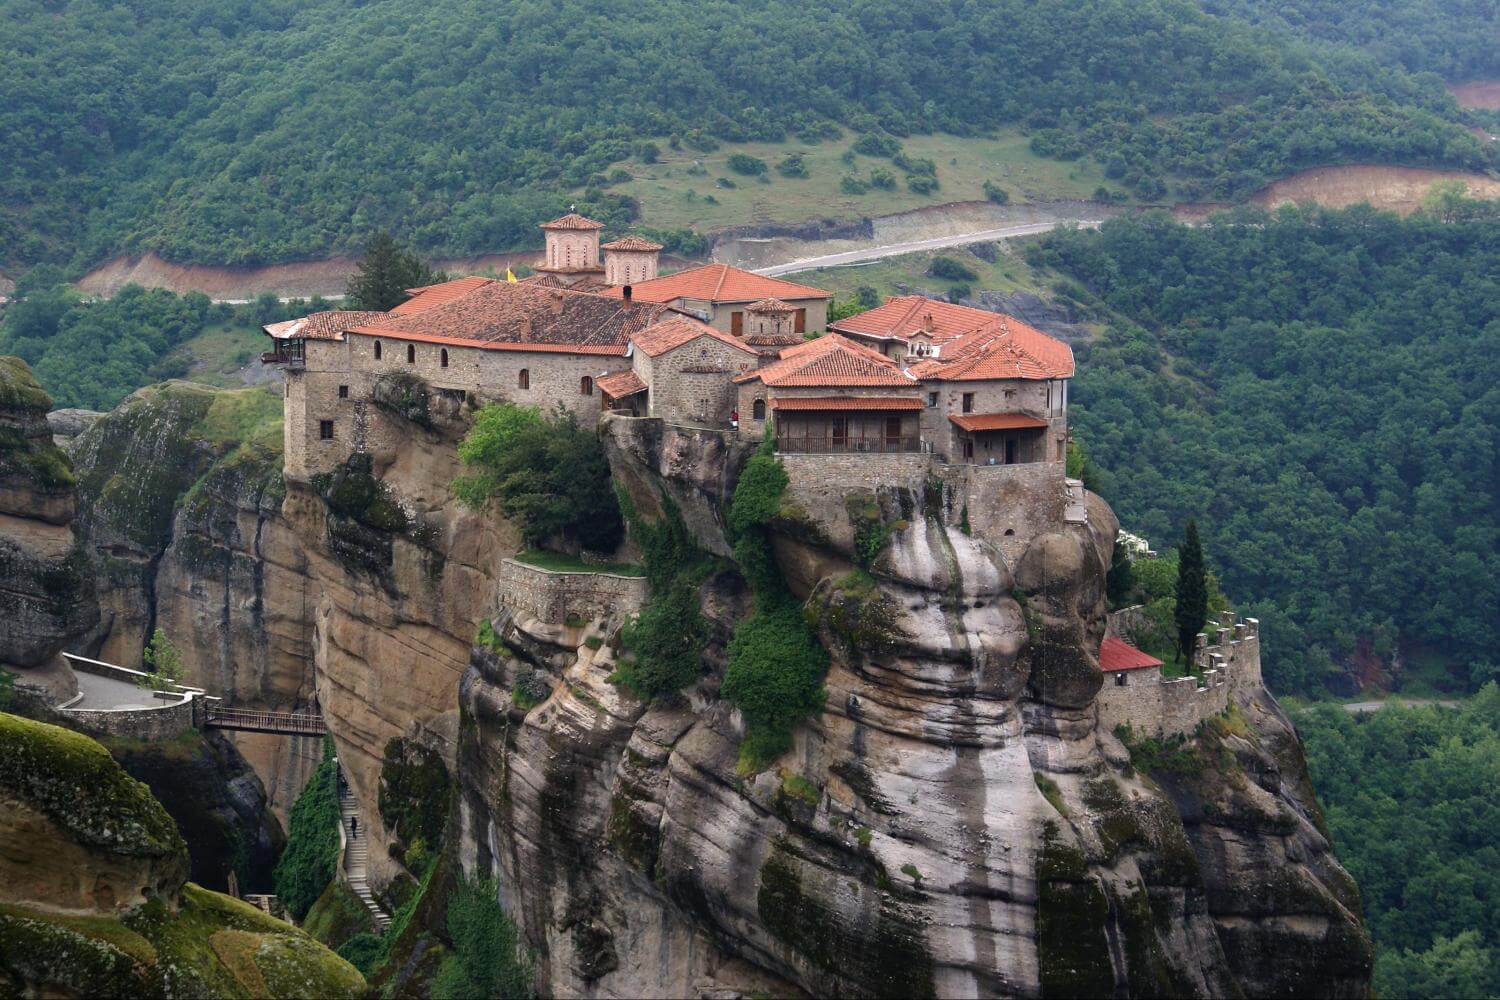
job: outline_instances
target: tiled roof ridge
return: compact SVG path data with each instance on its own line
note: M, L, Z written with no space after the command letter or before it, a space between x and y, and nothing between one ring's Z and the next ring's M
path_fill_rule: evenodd
M608 250L644 252L655 252L663 250L664 246L634 234L628 234L620 238L602 245L601 249Z
M605 228L604 224L574 212L570 212L560 217L539 225L541 229L580 230L601 230Z

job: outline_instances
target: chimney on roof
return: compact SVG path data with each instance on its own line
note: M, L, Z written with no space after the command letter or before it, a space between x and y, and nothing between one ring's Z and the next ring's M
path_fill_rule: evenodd
M922 329L929 334L935 331L934 316L929 312L924 315L923 320Z
M633 293L632 286L628 284L625 284L622 289L622 294L623 300L627 303L631 302Z

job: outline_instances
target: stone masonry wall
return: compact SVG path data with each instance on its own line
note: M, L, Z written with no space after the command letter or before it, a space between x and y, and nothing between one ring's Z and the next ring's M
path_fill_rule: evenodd
M1199 634L1195 661L1202 669L1203 677L1166 678L1154 667L1108 674L1096 699L1100 729L1110 731L1126 723L1137 733L1152 736L1190 735L1203 721L1226 710L1232 693L1252 691L1262 686L1258 621L1252 618L1236 622L1232 613L1224 613L1212 632L1212 644L1207 634Z
M171 740L193 729L194 719L194 698L190 695L183 695L178 702L164 702L160 707L129 709L63 709L62 713L82 728L115 736L155 743Z
M497 579L500 599L503 605L547 623L563 624L571 617L588 621L610 619L618 622L639 611L647 596L646 578L605 573L553 571L531 566L514 559L504 559Z
M753 351L737 348L706 335L650 360L650 365L638 365L637 371L649 385L649 415L672 422L720 425L727 421L731 410L735 408L736 390L732 377L754 366L757 358Z

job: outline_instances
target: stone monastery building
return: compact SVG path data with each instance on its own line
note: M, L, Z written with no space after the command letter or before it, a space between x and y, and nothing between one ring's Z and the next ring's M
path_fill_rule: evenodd
M659 245L632 235L600 246L602 224L572 213L542 225L547 245L534 275L517 282L470 276L408 291L409 299L387 312L331 311L265 327L275 346L262 360L285 368L286 474L303 479L341 464L352 452L374 450L379 429L369 407L388 403L417 382L459 404L504 400L547 408L560 405L590 423L606 411L726 432L756 441L772 427L778 453L845 467L881 456L912 456L901 467L988 468L1014 482L1052 482L1061 496L1067 432L1067 386L1075 368L1069 346L1011 317L909 295L827 326L829 292L715 263L659 276ZM976 518L983 516L983 497L1006 492L976 485Z

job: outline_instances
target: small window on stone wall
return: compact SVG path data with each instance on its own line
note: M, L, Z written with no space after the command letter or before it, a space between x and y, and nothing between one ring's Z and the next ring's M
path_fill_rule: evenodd
M939 393L935 392L929 392L927 395L927 407L937 407L939 400Z
M407 363L411 364L415 362L415 346L409 344L407 347Z
M523 368L518 373L518 388L524 390L529 390L529 369Z
M332 440L334 437L334 422L331 420L321 420L319 423L320 440Z
M1117 672L1115 679L1116 686L1127 686L1127 674L1123 672Z
M440 350L440 366L446 369L449 365L449 355L447 349L445 348Z
M962 412L967 414L973 411L975 399L975 394L971 392L962 393Z
M349 385L340 385L338 388L338 397L342 399L347 399L349 395Z
M766 405L764 399L756 399L753 404L752 413L754 420L764 420L766 416Z
M382 343L378 340L374 342L373 349L374 358L379 361L382 356Z
M589 396L593 395L594 382L591 376L583 376L580 382L580 395Z

